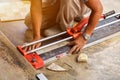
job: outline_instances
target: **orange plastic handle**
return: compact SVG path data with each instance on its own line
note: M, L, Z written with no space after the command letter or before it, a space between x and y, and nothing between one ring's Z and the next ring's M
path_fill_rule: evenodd
M73 36L74 40L76 38L81 34L83 33L81 32L82 28L86 25L84 24L87 24L89 20L89 17L87 17L83 19L74 27L72 28L67 28L67 30L66 30L69 35L72 36ZM100 17L104 19L104 15L103 15Z

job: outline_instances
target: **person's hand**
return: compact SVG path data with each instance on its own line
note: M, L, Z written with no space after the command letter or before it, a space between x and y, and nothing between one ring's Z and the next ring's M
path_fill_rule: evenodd
M41 43L37 43L35 44L24 48L25 52L26 51L32 50L37 48L41 46ZM33 39L32 42L39 40L40 40L40 37L37 37Z
M73 46L69 52L69 54L77 53L80 52L80 51L86 43L87 42L83 37L81 34L78 38L68 44L68 45Z

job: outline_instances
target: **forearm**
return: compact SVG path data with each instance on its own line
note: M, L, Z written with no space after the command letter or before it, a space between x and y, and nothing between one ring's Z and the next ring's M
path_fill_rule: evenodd
M40 32L42 20L42 3L43 2L39 1L35 0L37 1L31 0L31 10L30 8L32 21L33 31L33 38L39 37L38 38L40 37Z
M98 0L88 0L88 2L86 4L91 10L90 18L89 19L88 24L85 30L85 33L91 35L97 25L102 14L103 8L101 2ZM96 7L96 5L97 5L97 6Z
M96 11L92 11L89 19L88 24L84 32L87 34L91 35L97 25L102 14L102 10L101 10L97 12Z

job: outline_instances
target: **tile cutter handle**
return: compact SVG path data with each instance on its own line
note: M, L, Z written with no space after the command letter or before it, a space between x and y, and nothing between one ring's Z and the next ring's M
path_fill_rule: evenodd
M32 42L21 46L23 47L21 48L26 47L37 43L42 42L46 40L48 40L55 37L68 33L69 35L73 35L73 39L74 38L76 37L76 33L74 36L73 33L70 32L73 32L75 33L81 31L82 27L83 29L83 24L84 26L88 21L89 17L86 18L81 21L73 28L69 28L65 31L55 35L51 36L48 37L43 39ZM115 13L115 11L113 10L109 12L102 15L101 18L105 18L104 19L109 16ZM77 34L77 35L78 35L79 34ZM82 26L81 26L81 25L82 25Z
M81 35L83 33L81 31L84 26L84 25L88 23L89 17L87 17L85 18L78 23L75 27L71 28L67 28L65 32L62 32L62 34L60 32L60 34L56 34L56 36L59 36L61 34L62 35L67 33L68 35L69 33L70 37L57 41L53 43L47 44L49 45L42 46L33 50L31 50L27 52L28 54L36 51L42 49L56 44L61 42L69 40L73 38L75 39ZM102 15L101 18L104 19L110 15L114 14L115 13L114 9L113 11L111 11L107 13ZM50 37L48 38L51 38L56 37L54 36Z

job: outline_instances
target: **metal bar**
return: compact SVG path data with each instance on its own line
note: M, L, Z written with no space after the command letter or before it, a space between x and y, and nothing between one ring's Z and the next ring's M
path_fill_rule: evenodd
M120 35L120 31L118 32L113 34L101 39L93 42L85 45L83 48L86 48L96 44L102 42L115 36L116 36Z
M22 48L25 47L38 43L52 38L62 35L68 33L65 31L63 32L62 32L58 34L44 38L40 40L29 43L22 46ZM117 13L110 16L107 16L106 19L112 17L113 17L120 14L120 13ZM104 19L103 18L103 20L104 20ZM101 20L100 19L100 21L101 21Z
M101 26L95 28L95 30L99 29L106 26L116 23L120 21L120 19L115 21L114 21L110 23L105 24Z
M64 34L68 32L65 31L63 32L62 32L58 34L44 38L40 40L29 43L22 46L22 47L26 47L37 43L40 42L53 38ZM113 17L120 14L120 13L117 13L106 17L106 19L112 17ZM104 20L104 19L103 18L103 20ZM101 20L100 19L100 21L101 21Z
M25 47L38 43L52 38L62 35L68 33L65 31L60 33L59 33L55 35L44 38L30 43L23 45L22 48Z
M73 37L72 36L67 38L54 42L55 43L51 43L47 45L37 48L33 50L31 50L26 53L29 53L27 54L32 53L39 50L50 46L58 43L72 39Z
M110 18L116 16L120 14L120 12L115 14L105 17L107 18L105 19Z
M104 19L105 18L113 14L115 14L115 11L113 10L108 12L102 15L104 15Z
M28 54L36 51L50 46L61 42L63 41L70 40L68 38L70 37L63 39L59 41L52 43L49 44L41 47L39 48L37 48L33 50L27 52ZM120 19L118 20L117 20L107 24L105 24L94 29L96 30L109 25L116 23L120 21ZM69 38L72 39L72 38L73 37Z

